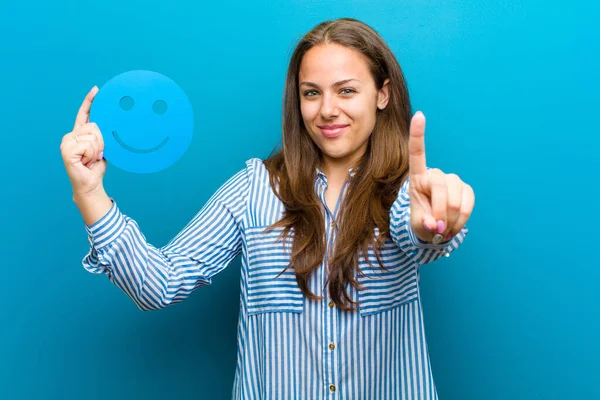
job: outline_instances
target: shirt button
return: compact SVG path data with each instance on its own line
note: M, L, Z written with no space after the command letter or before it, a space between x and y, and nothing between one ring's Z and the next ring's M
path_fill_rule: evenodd
M329 308L333 308L334 307L334 303L330 301L328 304Z
M336 389L335 385L331 385L329 386L330 390L330 391L334 392Z
M332 221L330 224L330 225L332 228L335 227L335 221Z
M331 343L329 345L329 349L334 350L335 348L335 344Z

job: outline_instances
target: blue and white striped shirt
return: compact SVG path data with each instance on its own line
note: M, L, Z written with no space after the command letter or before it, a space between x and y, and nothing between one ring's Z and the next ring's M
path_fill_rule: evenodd
M280 219L285 208L271 190L267 171L261 159L247 160L245 167L221 186L192 220L166 246L158 248L147 242L135 221L121 212L114 201L110 210L99 220L86 228L90 242L90 250L83 260L84 267L92 273L104 274L143 310L159 309L183 300L197 288L211 283L212 278L241 253L241 302L239 315L237 361L232 394L232 399L438 399L430 366L418 286L420 265L448 255L462 243L467 233L466 227L449 242L436 245L421 242L410 230L408 180L403 185L390 211L390 236L382 250L382 258L387 271L380 269L371 248L372 266L360 255L359 262L364 275L358 273L357 280L366 290L357 291L349 284L347 291L353 299L360 302L358 312L348 312L338 309L330 299L326 287L327 256L309 280L310 291L325 298L320 301L307 300L298 286L292 268L276 277L288 264L291 239L284 243L276 241L281 228L265 234L264 229ZM326 176L320 170L314 187L323 204L329 252L336 237L335 210L331 212L325 202ZM345 194L346 183L338 201L338 206Z

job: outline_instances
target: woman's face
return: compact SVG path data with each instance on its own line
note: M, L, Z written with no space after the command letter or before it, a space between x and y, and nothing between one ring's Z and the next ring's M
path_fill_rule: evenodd
M365 152L370 135L375 125L377 108L384 109L389 99L387 80L381 90L377 90L365 56L350 48L333 43L316 46L307 51L302 60L299 71L299 88L301 112L305 126L313 140L323 153L325 164L353 165Z

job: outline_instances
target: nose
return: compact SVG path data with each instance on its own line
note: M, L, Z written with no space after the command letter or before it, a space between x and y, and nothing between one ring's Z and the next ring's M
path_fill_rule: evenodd
M321 117L324 119L333 119L339 115L339 108L335 96L328 94L324 94L322 98L322 102L320 110Z

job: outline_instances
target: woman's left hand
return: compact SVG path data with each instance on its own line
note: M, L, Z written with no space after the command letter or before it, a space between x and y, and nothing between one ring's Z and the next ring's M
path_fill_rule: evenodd
M472 187L464 182L455 174L446 174L438 169L427 169L426 163L424 133L425 129L425 117L421 112L417 112L412 119L410 127L409 152L409 161L410 175L409 189L411 213L411 227L416 236L423 241L437 243L448 241L458 233L464 227L472 212L474 206L475 196Z

